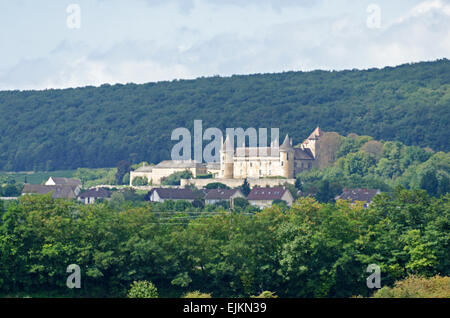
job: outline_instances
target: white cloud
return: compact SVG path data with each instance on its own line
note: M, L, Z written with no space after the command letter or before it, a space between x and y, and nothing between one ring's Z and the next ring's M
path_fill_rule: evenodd
M117 20L118 15L112 15L118 22L110 25L104 21L99 22L102 29L95 29L92 36L87 38L61 38L46 55L32 56L25 55L17 65L7 67L2 66L0 73L0 89L40 89L52 87L57 88L132 82L138 83L204 76L276 72L291 70L338 69L364 68L390 66L410 62L429 60L450 56L450 4L444 0L416 1L416 6L404 7L392 18L388 18L388 2L382 3L382 29L367 29L365 4L361 3L356 9L343 0L342 5L328 8L329 12L324 15L323 10L337 1L322 0L318 5L311 1L296 2L288 0L280 2L265 0L261 6L256 0L247 1L246 5L234 0L207 2L200 0L191 0L188 12L172 13L172 5L158 0L145 0L147 4L152 6L151 15L153 19L146 24L142 21ZM145 7L140 7L139 20L146 16ZM128 20L133 11L128 8L126 14ZM83 26L95 25L89 19ZM84 28L83 33L86 37L90 32ZM108 16L115 11L109 7ZM113 34L120 34L115 41ZM109 41L102 41L103 36Z

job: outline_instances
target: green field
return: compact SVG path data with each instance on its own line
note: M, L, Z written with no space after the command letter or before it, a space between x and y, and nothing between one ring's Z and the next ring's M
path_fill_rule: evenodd
M68 177L68 178L72 177L76 170L58 170L60 171L40 172L32 172L34 171L26 172L0 172L0 183L6 183L13 180L18 183L23 183L25 182L31 184L40 184L46 181L50 176L57 177Z

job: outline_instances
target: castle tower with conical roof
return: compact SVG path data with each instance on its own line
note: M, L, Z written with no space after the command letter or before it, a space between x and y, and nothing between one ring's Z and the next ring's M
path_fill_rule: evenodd
M221 169L221 174L223 178L228 179L233 179L234 173L234 148L233 144L230 140L229 136L226 136L225 142L223 142L223 145L221 150L220 151L221 161L220 159Z
M292 145L292 139L289 138L289 135L286 135L286 136L283 143L280 147L279 149L280 157L280 164L282 168L283 173L283 177L290 179L294 178L294 160L295 150Z

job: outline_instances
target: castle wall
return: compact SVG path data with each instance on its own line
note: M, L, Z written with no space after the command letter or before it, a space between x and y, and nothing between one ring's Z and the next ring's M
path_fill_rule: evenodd
M185 187L187 185L193 185L198 188L202 188L211 183L219 182L224 184L231 188L241 187L245 179L246 178L232 179L216 178L218 179L181 179L181 187ZM286 183L290 184L295 185L295 179L282 179L260 178L247 178L248 182L253 189L254 186L263 187L267 186L272 187L283 185Z

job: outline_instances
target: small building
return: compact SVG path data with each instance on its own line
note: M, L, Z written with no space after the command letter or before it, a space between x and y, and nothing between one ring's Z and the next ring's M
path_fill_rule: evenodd
M184 161L180 160L165 160L154 166L149 166L145 165L135 170L130 172L130 186L132 186L134 178L141 177L147 179L148 183L154 185L160 185L163 179L177 172L190 171L194 178L198 175L207 174L207 168L205 164L196 162L192 160L188 160Z
M151 202L158 202L162 203L168 200L172 200L174 201L181 200L185 200L191 202L197 199L201 199L197 193L188 188L153 188L149 193L149 198Z
M290 207L294 200L292 195L289 190L284 187L262 188L257 187L252 189L247 198L247 199L251 205L256 206L260 208L268 207L272 206L273 200L282 200L286 202Z
M245 197L241 191L237 189L210 189L212 190L208 190L205 196L205 203L208 204L215 204L219 202L226 201L230 202L230 206L232 206L232 201L236 198L245 198Z
M85 204L92 204L99 200L109 200L111 196L111 192L103 188L93 188L89 190L84 192L79 195L78 200L82 201Z
M78 186L72 185L45 185L25 184L25 185L22 191L22 195L33 194L45 194L52 193L52 198L57 199L61 198L64 199L75 199L77 196L77 191L79 192Z
M364 207L368 207L376 195L381 193L382 192L378 189L360 189L362 188L350 189L344 188L344 190L342 194L338 196L335 197L335 200L345 200L349 201L353 203L358 202L364 202Z
M53 177L52 177L50 177L45 183L46 186L75 186L76 190L75 189L76 195L78 195L81 190L82 186L82 183L80 179L74 178Z

